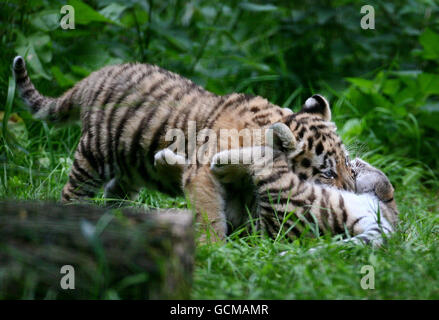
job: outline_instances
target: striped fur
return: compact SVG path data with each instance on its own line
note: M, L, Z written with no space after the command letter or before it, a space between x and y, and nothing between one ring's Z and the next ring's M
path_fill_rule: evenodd
M292 171L302 181L331 185L340 189L354 190L353 173L341 140L335 132L335 125L330 121L331 115L328 102L322 96L316 95L308 99L300 112L294 114L288 109L273 105L264 98L235 93L219 96L205 90L191 81L176 74L152 65L135 63L108 66L91 74L58 98L49 98L40 94L29 79L23 58L15 57L13 65L14 74L19 92L36 118L57 123L79 120L82 124L82 133L75 155L69 179L62 192L62 201L66 202L94 197L98 190L105 185L105 197L118 199L135 196L141 187L148 186L172 194L185 192L196 209L199 222L209 221L219 238L223 238L232 229L226 224L227 208L231 206L244 207L235 197L228 199L231 189L226 192L210 170L210 160L207 164L194 161L189 165L173 171L165 165L157 164L157 153L167 148L172 142L164 140L169 129L178 128L183 130L187 141L189 135L189 123L195 123L197 134L206 128L214 130L217 134L221 129L247 129L274 128L275 135L272 147L285 154ZM185 159L191 160L204 141L197 141L192 154L188 152L189 146L187 142ZM228 140L219 142L215 153L231 149ZM243 196L245 204L253 198L245 194L246 189L231 185ZM254 146L271 144L263 137L253 142ZM235 136L239 141L239 147L243 146L240 138ZM234 225L241 219L235 217Z
M356 183L356 193L341 190L330 186L304 181L292 171L287 158L284 153L264 147L264 153L273 152L273 169L267 170L270 164L252 155L253 161L251 165L235 164L219 165L231 157L243 158L245 153L253 154L258 147L224 151L214 156L211 167L214 174L225 186L238 177L249 177L252 182L255 201L253 208L253 217L256 218L258 228L264 231L274 238L285 235L290 238L295 238L303 234L305 230L311 226L311 230L317 230L312 226L317 226L319 233L326 233L348 235L352 236L348 241L371 244L379 246L384 240L383 234L387 235L393 232L398 216L398 211L393 196L393 188L387 178L382 172L358 158L351 162L357 176ZM235 177L230 180L229 176Z

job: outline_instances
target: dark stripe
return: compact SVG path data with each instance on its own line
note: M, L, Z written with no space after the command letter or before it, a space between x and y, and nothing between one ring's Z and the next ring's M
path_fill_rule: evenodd
M286 120L285 123L289 128L291 124L294 121L296 121L296 118L298 114L296 113L289 115ZM294 128L293 130L295 130Z
M117 162L120 169L128 180L131 180L133 177L131 173L132 173L132 165L127 162L126 151L125 146L124 144L121 148L120 152L118 153Z
M82 185L78 185L75 180L74 180L70 178L69 181L70 191L76 195L83 196L92 196L95 194L95 190L92 190L94 191L84 189Z
M103 153L101 149L101 136L102 124L104 117L104 110L106 109L99 109L95 111L97 114L95 120L96 131L95 146L95 150L97 154L96 159L97 157L97 161L101 163L105 163L105 159ZM105 167L103 164L103 175L105 175ZM106 177L104 178L108 178L110 177Z
M68 203L71 199L71 198L63 189L62 192L62 198L66 200Z
M210 129L214 124L218 118L224 111L230 107L241 103L245 100L245 96L240 94L238 96L231 100L227 101L222 105L218 108L216 113L212 118L207 120L207 123L206 128L208 128Z
M75 157L75 159L72 166L72 170L74 170L78 171L78 173L90 180L94 180L94 178L84 169L80 166L77 159Z
M186 176L183 180L183 187L188 186L186 185L190 184L193 174L194 169L196 169L197 168L193 165L192 165L186 169Z
M287 171L277 171L265 179L263 179L259 180L256 184L257 187L260 188L270 183L276 182L277 181L282 178L282 174L285 174L289 172Z
M329 227L330 230L334 230L332 229L329 223L329 215L327 205L327 198L328 194L326 189L322 189L322 198L320 199L319 210L321 217L322 223L323 223L322 227L325 228Z
M170 95L170 93L172 93L174 89L178 87L178 85L172 84L171 86L166 88L167 89L162 89L163 93L162 93L158 96L154 97L156 98L154 99L160 103L162 103L168 99L171 98ZM172 102L172 99L171 100Z
M347 215L346 208L344 202L344 200L341 194L339 196L339 205L340 209L342 212L343 220L343 224L346 224L347 220Z
M293 187L295 183L293 179L292 178L288 186L287 187L271 188L265 190L265 191L263 192L268 193L273 196L273 195L281 193L281 192L290 191ZM293 195L292 193L290 196L290 198L294 196L295 197L303 192L303 191L301 192Z
M367 232L374 231L380 234L382 233L382 230L376 227L371 229Z
M76 91L77 91L78 87L76 85L73 89L68 92L68 94L64 96L64 97L60 103L60 105L57 111L58 113L60 112L67 113L72 109L73 105L73 96Z
M42 103L42 102L46 99L41 96L38 96L36 100L33 103L34 108L39 109L41 107Z
M354 234L354 229L356 224L360 222L364 217L365 219L365 216L363 216L358 218L352 223L351 228L351 233Z
M99 83L96 87L95 85L96 90L91 100L87 102L87 104L89 108L93 108L96 101L100 94L101 94L104 87L109 81L113 81L115 77L111 77L111 75L114 70L113 69L109 69L105 74L101 75L101 78ZM122 72L124 68L121 68L118 73Z
M320 141L317 145L315 150L316 154L316 155L320 155L323 151L323 149L324 149L322 144Z
M123 171L124 169L125 159L123 159L125 156L123 150L119 150L120 139L125 129L126 124L131 117L135 114L136 109L132 108L126 107L127 110L125 112L122 118L122 119L118 125L115 132L114 145L113 152L114 150L115 157L119 166L120 170ZM128 174L129 176L129 172L125 172Z
M160 88L163 84L169 80L169 79L165 77L157 81L151 86L146 94L152 96L154 92Z
M107 139L108 161L107 159L109 165L110 177L113 177L115 173L115 165L113 157L115 153L117 162L119 164L119 168L121 168L121 164L120 157L116 154L118 153L117 149L119 142L120 136L122 133L121 131L128 119L133 114L142 106L146 99L140 98L134 107L127 107L128 109L124 115L115 132L115 139L112 138L112 128L114 124L114 118L122 102L129 94L129 90L124 90L114 104L107 120ZM138 83L148 76L154 71L152 67L145 71L137 82ZM133 70L127 77L130 78L137 70ZM116 87L111 90L115 91Z
M154 161L154 156L157 151L161 137L163 137L169 115L172 111L168 110L166 116L162 118L162 122L158 129L155 131L153 137L151 141L151 145L149 146L148 151L146 157L146 161L148 161L152 164Z
M364 242L367 246L368 245L370 244L370 240L365 236L357 236L357 238Z
M27 99L27 100L33 95L36 90L35 88L28 88L22 92L21 95L23 99Z
M93 182L95 181L91 180L85 179L79 173L72 169L70 173L71 180L76 181L84 185L88 185L94 187L98 187L98 185Z
M144 130L148 130L149 128L149 124L153 117L156 113L158 108L153 108L155 109L150 109L148 114L142 118L142 119L132 138L130 148L131 159L130 160L132 164L136 163L137 152L135 152L136 149L136 151L141 148L136 148L139 146L142 135ZM142 176L147 172L143 170L143 174ZM140 160L140 164L142 164ZM144 180L146 177L145 175Z
M106 126L107 132L107 145L108 159L107 159L109 166L109 173L110 177L113 177L115 173L115 169L113 156L113 146L112 131L111 129L113 125L114 119L115 116L119 106L113 105L107 120Z
M261 217L263 218L264 226L264 230L271 239L275 239L275 234L273 233L276 233L275 228L271 220L266 216ZM271 231L270 229L271 226Z
M170 120L169 124L169 128L172 129L174 129L178 121L182 119L181 116L183 114L184 114L184 118L183 119L187 119L188 116L190 112L194 109L192 105L193 100L197 97L193 97L189 103L185 105L181 104L177 107L174 113L174 115L172 119L172 123Z
M209 120L217 111L218 113L221 106L222 106L225 101L225 99L228 97L226 96L220 96L216 104L212 106L210 111L209 112L206 116L205 118L205 122L206 126L204 127L208 127L209 122L210 124Z
M80 152L89 163L92 168L99 174L98 170L99 168L97 163L95 159L89 149L89 142L87 146L84 143L84 139L81 139L80 146ZM88 141L90 141L89 138Z
M151 75L153 71L151 67L149 69L142 73L140 77L140 78L135 81L131 81L132 76L138 71L136 70L132 70L131 73L125 78L128 78L130 82L128 86L129 87L123 88L123 92L115 103L115 106L119 106L123 101L126 98L132 93L132 89L134 85L137 85L146 78L146 77ZM110 93L106 98L104 102L105 106L111 99L113 95L113 93L117 91L117 89L116 91L117 85L116 88L111 88ZM141 102L144 102L146 100L140 99Z
M186 157L187 159L191 159L192 155L189 155L188 145L189 143L189 138L188 140L189 134L189 130L188 121L193 118L192 117L193 113L197 112L199 108L195 108L195 104L189 111L189 112L186 110L183 120L182 124L179 123L179 129L182 125L183 126L183 130L185 133L185 151ZM195 132L197 128L197 124L195 120ZM197 99L193 99L190 101L192 101Z
M27 72L23 72L25 73L18 75L18 77L16 77L16 82L17 84L21 84L22 82L26 81L27 77L28 79Z
M331 204L330 203L330 211L332 215L334 222L334 230L335 234L342 234L344 233L344 229L341 223L341 226L338 220L338 216L336 213L336 209L335 211Z
M296 215L292 215L287 221L285 221L284 227L285 231L290 227L292 227L290 231L285 235L290 239L298 238L302 235L303 229L303 223ZM292 217L296 217L296 220L293 220ZM302 230L299 230L299 226L302 227ZM293 225L294 223L294 227Z

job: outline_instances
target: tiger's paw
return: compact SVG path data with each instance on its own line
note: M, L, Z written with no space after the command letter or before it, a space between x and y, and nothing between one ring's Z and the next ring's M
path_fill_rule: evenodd
M156 153L154 157L154 166L157 168L170 168L183 169L186 165L186 159L182 156L175 153L171 150L167 148Z
M226 150L215 154L212 159L210 168L212 172L221 182L228 183L235 181L237 181L245 176L253 179L255 177L273 168L273 150L271 147L261 146L257 146L253 147Z
M356 192L360 194L365 193L372 193L376 195L378 199L385 203L391 202L394 198L394 189L392 185L389 180L384 173L377 169L372 166L366 162L358 158L356 158L351 162L352 168L356 175L355 182L356 188Z
M212 159L210 168L212 173L216 176L218 180L224 183L229 183L235 180L239 177L245 174L245 169L240 158L242 154L242 149L233 149L220 152L214 155Z

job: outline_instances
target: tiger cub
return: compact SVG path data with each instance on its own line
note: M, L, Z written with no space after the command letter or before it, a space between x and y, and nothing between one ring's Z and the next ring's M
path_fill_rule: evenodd
M62 190L61 201L66 202L94 197L99 189L104 185L106 198L134 197L142 186L149 186L171 194L184 191L197 213L197 220L204 226L210 225L221 240L234 228L226 223L237 218L226 216L229 206L238 206L241 212L245 212L247 197L242 201L223 198L234 193L224 191L222 185L213 175L210 168L211 159L215 153L232 149L232 141L237 141L233 148L246 147L244 130L257 131L261 129L272 134L254 136L250 146L270 145L285 155L295 176L302 181L312 181L351 191L355 190L354 177L347 153L331 121L331 113L328 102L318 94L308 99L300 112L293 114L291 110L276 106L261 97L235 93L219 96L207 91L189 80L153 65L136 63L108 66L92 73L58 98L45 97L36 90L27 73L24 60L20 55L14 59L13 70L18 90L29 107L35 118L58 123L63 123L79 119L82 124L82 134L74 158L68 181ZM158 152L169 147L175 142L166 135L175 128L183 133L184 151L179 157L191 163L173 173L168 167L153 165ZM217 144L201 162L197 155L207 140L215 140L218 135ZM220 133L227 128L231 133L224 138ZM217 135L205 136L206 130Z
M393 195L394 189L386 176L380 171L358 158L350 162L356 177L355 182L356 194L338 189L330 186L301 179L291 168L292 164L287 157L285 153L274 150L267 146L227 150L216 154L212 160L211 169L214 175L226 187L240 179L250 179L255 203L252 211L257 229L264 231L271 237L276 238L284 232L288 238L298 237L304 233L305 229L317 224L319 233L329 232L333 234L349 235L354 237L344 240L356 243L365 243L380 246L385 239L382 235L388 235L393 232L398 219L398 212ZM246 155L253 160L249 165L241 162L230 163L230 159L244 159ZM259 156L260 154L264 154L264 158ZM267 157L267 153L273 156Z

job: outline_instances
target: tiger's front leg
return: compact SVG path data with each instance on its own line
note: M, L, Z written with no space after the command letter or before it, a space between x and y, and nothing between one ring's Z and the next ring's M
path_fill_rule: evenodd
M224 213L223 187L213 177L208 166L189 165L184 157L179 155L168 149L163 149L156 154L154 158L154 164L157 171L160 175L169 180L177 181L181 181L183 189L191 205L195 209L196 215L196 220L200 227L201 235L199 240L204 241L210 240L213 241L224 239L226 235L227 231L226 219Z
M208 165L199 167L192 165L187 168L183 174L183 188L191 205L195 210L196 214L196 220L201 231L200 240L204 242L207 241L216 241L225 239L227 232L227 225L224 210L225 205L223 196L224 191L221 185L213 176Z

